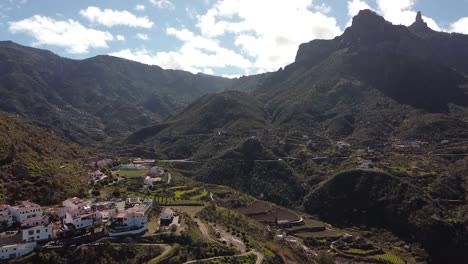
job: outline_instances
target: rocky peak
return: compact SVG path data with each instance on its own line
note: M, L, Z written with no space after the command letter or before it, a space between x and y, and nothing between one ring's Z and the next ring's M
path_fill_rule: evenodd
M422 14L420 10L419 12L418 10L415 23L419 24L423 23L427 25L422 18Z
M341 38L341 45L348 46L355 44L359 45L374 44L381 41L395 41L405 37L411 38L410 34L406 27L394 25L384 19L384 18L373 11L369 10L361 10L353 19L352 26L346 29Z
M429 28L427 24L422 17L422 13L419 11L416 16L416 18L415 22L408 28L412 31L416 33L429 33L433 32L433 30Z

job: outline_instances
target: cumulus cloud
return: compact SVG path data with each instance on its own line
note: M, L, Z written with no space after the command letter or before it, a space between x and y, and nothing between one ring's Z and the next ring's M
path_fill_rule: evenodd
M137 33L136 36L136 38L143 40L149 40L149 36L147 34L141 33Z
M468 17L464 17L453 23L450 27L450 31L453 32L465 34L468 34Z
M328 5L324 3L323 3L319 5L315 5L313 8L314 10L324 14L327 14L331 12L332 10L332 8Z
M149 17L139 17L125 10L121 11L114 10L110 9L101 9L97 7L91 6L86 9L79 11L81 15L92 23L108 27L119 26L141 27L144 28L153 28L154 23L147 18Z
M158 8L163 9L167 9L171 10L175 9L175 7L173 3L168 0L150 0L150 4L151 3Z
M252 63L247 59L232 50L221 47L216 40L207 38L197 35L186 29L167 28L166 33L171 36L175 37L183 42L182 46L177 51L161 52L153 52L146 49L126 49L110 54L111 55L141 62L147 64L154 65L158 65L164 68L179 69L189 71L194 73L203 72L207 74L214 74L213 68L222 68L231 66L244 69L251 67Z
M125 36L121 35L116 35L116 39L120 41L125 41L126 40Z
M145 6L140 4L136 5L134 9L138 11L142 11L145 10Z
M359 12L359 11L367 9L372 9L365 1L361 0L350 0L352 1L348 1L348 14L351 18L352 17L356 16Z
M108 42L114 39L112 34L106 31L101 31L87 28L76 21L70 19L61 21L45 16L36 15L30 18L9 23L9 31L12 33L24 33L30 35L35 39L33 43L34 46L45 45L51 45L65 48L67 52L76 54L87 53L92 48L108 48Z
M318 38L332 38L340 34L341 30L337 25L335 18L327 16L325 6L319 5L313 5L313 0L279 0L275 1L263 0L252 1L246 0L222 0L217 2L203 15L199 16L197 26L205 37L214 38L229 34L234 35L235 45L254 60L253 71L264 71L275 70L294 61L299 44ZM262 12L258 10L268 10Z

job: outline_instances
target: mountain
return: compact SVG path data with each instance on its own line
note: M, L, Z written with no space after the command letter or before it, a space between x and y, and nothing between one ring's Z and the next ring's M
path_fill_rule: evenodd
M392 230L406 240L418 240L431 254L433 261L440 263L457 263L461 260L468 258L466 250L468 246L468 240L466 226L468 219L465 205L465 216L457 219L450 214L440 200L434 198L434 193L430 194L419 186L406 179L377 171L354 170L341 173L333 177L317 190L313 192L306 198L304 206L310 211L316 212L323 219L330 220L331 223L351 226L355 224L362 225L385 227ZM464 191L461 187L462 177L441 177L435 181L443 192L455 200L464 198Z
M57 136L22 119L0 111L0 168L1 190L1 200L13 202L27 199L42 204L50 204L57 203L68 197L87 193L85 189L80 189L86 174L82 160L89 153L77 145L66 142Z
M167 159L189 159L189 163L174 164L187 175L205 181L230 185L254 195L284 205L295 206L337 225L383 227L410 241L421 243L434 263L442 263L446 260L468 260L463 251L468 233L467 199L468 181L466 154L468 150L468 71L466 67L468 41L465 35L441 33L430 30L419 15L414 25L409 27L393 25L371 11L363 10L355 17L352 24L342 35L330 40L315 40L300 46L294 63L266 76L255 84L255 89L244 92L226 92L204 96L176 115L131 135L124 143L132 145L151 147L159 157ZM355 169L374 167L376 172ZM430 239L437 236L436 243Z
M42 126L50 128L75 142L87 144L119 139L128 134L172 115L203 95L228 89L235 85L241 89L250 90L268 74L231 79L201 74L194 74L177 70L164 70L157 66L150 66L110 56L99 56L83 60L73 60L60 57L48 51L25 47L8 41L0 42L0 111L17 114Z

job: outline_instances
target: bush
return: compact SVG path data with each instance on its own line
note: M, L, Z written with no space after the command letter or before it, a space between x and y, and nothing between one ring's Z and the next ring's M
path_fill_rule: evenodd
M93 189L91 192L92 195L95 196L100 196L100 190L96 189Z

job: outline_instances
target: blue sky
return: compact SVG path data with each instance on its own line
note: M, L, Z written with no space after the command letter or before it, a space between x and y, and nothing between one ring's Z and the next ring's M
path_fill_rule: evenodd
M240 76L276 70L293 61L299 44L315 39L328 39L341 34L350 23L352 18L360 9L369 8L384 16L388 20L395 24L410 25L414 20L416 11L421 10L430 27L436 30L468 34L468 0L448 0L442 1L430 0L243 0L68 0L0 0L0 28L1 40L11 40L21 44L50 50L64 57L82 59L101 54L108 54L170 69L177 69L226 76Z

